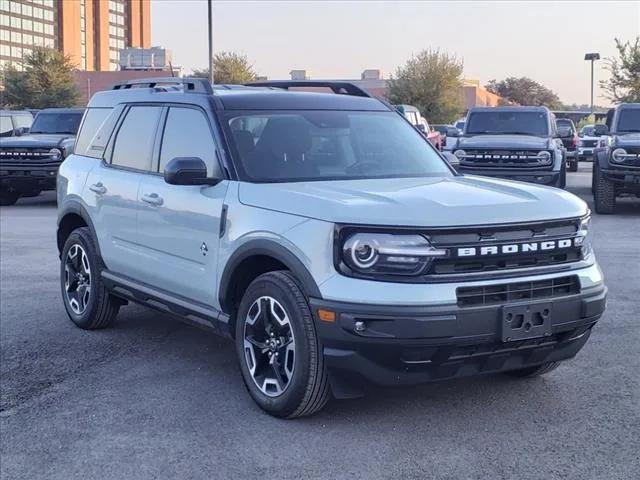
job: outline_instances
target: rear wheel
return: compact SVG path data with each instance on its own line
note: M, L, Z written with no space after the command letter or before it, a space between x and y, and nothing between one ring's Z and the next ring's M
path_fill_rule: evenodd
M529 378L545 374L550 372L556 369L562 362L549 362L541 365L510 371L506 373L512 376L522 378Z
M614 212L615 206L615 187L614 183L604 177L600 169L596 166L594 166L594 203L596 212L600 214L610 214Z
M238 310L235 333L236 349L244 382L252 398L263 410L277 417L292 418L310 415L321 409L329 399L330 389L321 347L310 310L303 294L294 278L289 272L279 271L264 274L255 279L246 290Z
M578 170L578 160L576 159L572 159L568 160L568 171L573 172L577 172Z
M100 274L103 268L103 264L99 255L89 228L85 227L74 230L69 236L62 251L60 278L63 302L69 318L79 327L83 329L95 329L109 327L113 322L118 312L121 302L110 294L102 282Z
M0 192L0 204L1 206L5 206L14 205L17 201L19 197L20 196L18 192L14 191L6 191L6 190Z

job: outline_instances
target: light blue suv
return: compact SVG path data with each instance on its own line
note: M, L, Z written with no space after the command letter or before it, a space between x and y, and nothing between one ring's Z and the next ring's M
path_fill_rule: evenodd
M93 96L85 114L74 152L61 165L57 183L59 214L57 238L61 261L61 293L68 315L76 325L87 330L110 326L121 306L132 300L233 338L246 388L259 406L273 415L289 418L316 413L330 397L345 398L361 395L366 384L403 385L481 373L509 372L522 377L547 372L579 351L605 309L606 288L589 243L589 212L585 203L563 190L503 180L459 175L411 124L389 105L344 82L271 82L249 86L215 86L200 79L170 79L132 81ZM291 91L295 87L325 88L331 93Z

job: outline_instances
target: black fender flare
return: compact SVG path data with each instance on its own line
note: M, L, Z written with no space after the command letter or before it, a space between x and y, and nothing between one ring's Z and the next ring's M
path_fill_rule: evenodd
M225 300L228 296L230 286L230 282L237 267L246 259L252 256L261 255L271 257L285 265L297 279L306 297L322 298L317 284L311 274L299 258L288 249L274 241L265 239L254 239L247 242L238 248L231 256L227 262L222 274L218 291L220 305L223 312L229 312L230 310Z
M65 217L70 214L74 214L81 217L91 231L94 239L98 254L102 257L96 231L90 216L86 209L79 200L70 199L65 201L63 206L58 210L57 227L57 233L56 237L59 254L61 254L64 245L60 245L60 239L59 235L60 231L60 225Z
M608 166L608 149L604 148L595 148L594 151L594 161L600 169L606 169Z

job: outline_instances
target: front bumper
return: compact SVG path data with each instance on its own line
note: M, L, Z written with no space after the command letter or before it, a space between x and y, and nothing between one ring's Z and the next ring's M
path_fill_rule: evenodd
M414 384L457 377L518 369L573 357L587 341L592 327L598 321L605 309L607 288L601 283L575 294L500 305L461 307L456 304L417 306L370 305L311 299L311 305L335 395L340 398L359 396L368 384L386 386ZM505 341L503 309L521 305L533 305L543 302L551 312L547 333L539 337ZM327 322L319 319L318 308L336 312L335 321Z
M482 169L460 166L457 170L463 174L493 177L547 185L553 185L557 184L560 176L560 172L551 170L538 170L534 171L520 170L505 170L490 168L492 169Z
M613 182L621 189L625 191L636 192L640 192L640 168L634 168L636 169L621 167L612 168L602 169L605 178Z
M55 190L56 186L56 180L58 168L54 167L39 168L35 167L25 167L21 169L14 168L10 169L5 169L0 166L0 188L11 191L24 192L50 190Z

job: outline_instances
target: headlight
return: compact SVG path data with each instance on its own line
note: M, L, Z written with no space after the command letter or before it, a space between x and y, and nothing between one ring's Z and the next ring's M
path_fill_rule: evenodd
M346 238L342 246L342 259L348 268L357 273L367 275L400 275L413 276L418 275L425 271L432 258L448 255L448 250L434 248L426 238L420 235L401 235L377 233L356 233Z
M625 160L624 156L628 154L627 153L625 149L621 148L616 148L612 153L612 160L617 163L621 163Z
M454 151L454 155L459 159L461 159L465 157L466 156L466 152L465 151L460 149L461 150L458 150Z
M581 219L578 228L577 235L574 241L574 245L582 247L583 257L588 257L591 253L591 216L587 215Z
M57 161L61 159L62 159L62 152L60 149L56 148L52 148L51 150L50 148L49 155L50 155L52 160Z
M547 151L540 151L537 155L538 158L543 164L547 164L551 162L551 153Z

